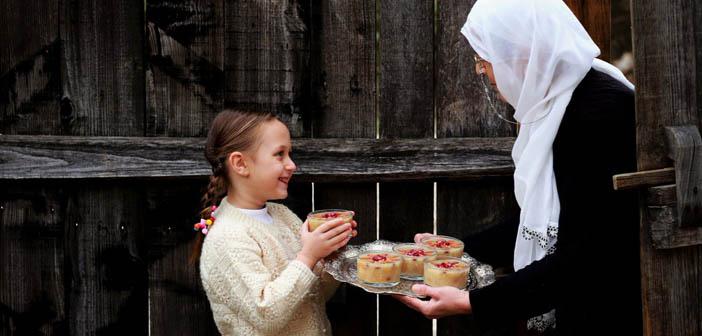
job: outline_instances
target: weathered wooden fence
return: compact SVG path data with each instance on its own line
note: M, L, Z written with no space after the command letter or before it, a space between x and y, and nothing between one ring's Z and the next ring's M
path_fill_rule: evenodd
M153 0L137 1L32 0L0 2L0 123L0 334L108 334L197 335L217 333L195 268L187 264L201 193L209 172L200 152L209 122L223 106L252 107L276 112L288 125L295 139L295 158L300 168L286 203L301 216L314 208L340 207L354 209L360 226L355 245L380 238L408 242L415 232L435 231L459 237L514 218L518 213L512 194L510 147L515 130L490 112L472 65L472 50L458 31L474 1L393 1L359 0L300 1ZM343 287L327 307L336 335L431 335L433 323L385 296L379 298L352 287ZM568 0L607 55L609 51L609 1ZM438 335L477 334L469 318L453 318L437 321Z

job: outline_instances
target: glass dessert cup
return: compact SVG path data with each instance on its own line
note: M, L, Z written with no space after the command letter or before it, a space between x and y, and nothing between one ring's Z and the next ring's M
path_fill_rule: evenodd
M424 275L424 262L433 260L437 257L437 253L436 249L426 246L418 244L406 243L408 244L398 244L393 247L393 251L399 253L402 257L403 260L402 265L400 278L408 280L422 280Z
M458 258L446 257L442 257L431 261L426 262L424 265L424 284L434 287L450 286L462 289L466 287L468 279L468 274L470 267L468 263Z
M426 237L421 240L421 244L427 246L432 247L436 249L439 257L446 256L457 258L461 258L463 253L464 247L464 243L460 240L452 237L439 235L434 235L432 236Z
M398 253L387 251L369 251L359 255L357 259L357 275L358 279L369 286L378 287L392 287L400 284L400 276L402 265L402 257Z
M345 222L349 222L353 219L354 213L353 211L341 209L324 209L320 210L314 211L308 214L307 219L308 224L310 232L313 231L325 222L339 218L344 218Z

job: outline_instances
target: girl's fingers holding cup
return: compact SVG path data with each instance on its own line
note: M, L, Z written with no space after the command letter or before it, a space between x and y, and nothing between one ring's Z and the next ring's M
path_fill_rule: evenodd
M321 233L325 233L332 229L341 225L345 222L343 218L338 218L336 219L330 220L320 225L315 231L319 230Z
M345 236L347 237L340 242L334 245L334 249L337 250L346 245L349 241L351 237L347 236Z
M346 231L351 229L350 224L346 223L341 225L337 226L326 232L322 235L322 238L328 240L341 234L345 232Z
M333 246L334 246L346 240L350 239L350 228L346 229L348 230L341 231L338 235L333 236L327 241Z

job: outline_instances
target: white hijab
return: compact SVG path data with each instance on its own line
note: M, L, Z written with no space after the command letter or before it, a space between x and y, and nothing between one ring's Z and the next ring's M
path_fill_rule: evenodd
M515 163L514 182L515 196L521 209L519 227L514 254L514 269L518 270L554 251L558 231L560 206L553 168L553 157L552 146L566 108L575 89L591 68L608 74L633 89L632 85L617 68L596 58L601 52L578 20L562 0L477 0L461 30L477 54L492 64L497 86L501 94L515 110L514 118L522 124L511 154Z

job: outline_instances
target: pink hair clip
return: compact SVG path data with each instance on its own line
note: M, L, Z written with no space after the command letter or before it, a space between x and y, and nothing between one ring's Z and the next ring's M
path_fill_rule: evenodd
M201 221L195 224L194 225L194 230L197 231L201 231L203 235L207 235L211 226L212 226L215 220L215 217L211 214L209 219L205 219L203 218L199 220ZM218 208L214 204L211 208L211 213L215 211Z

